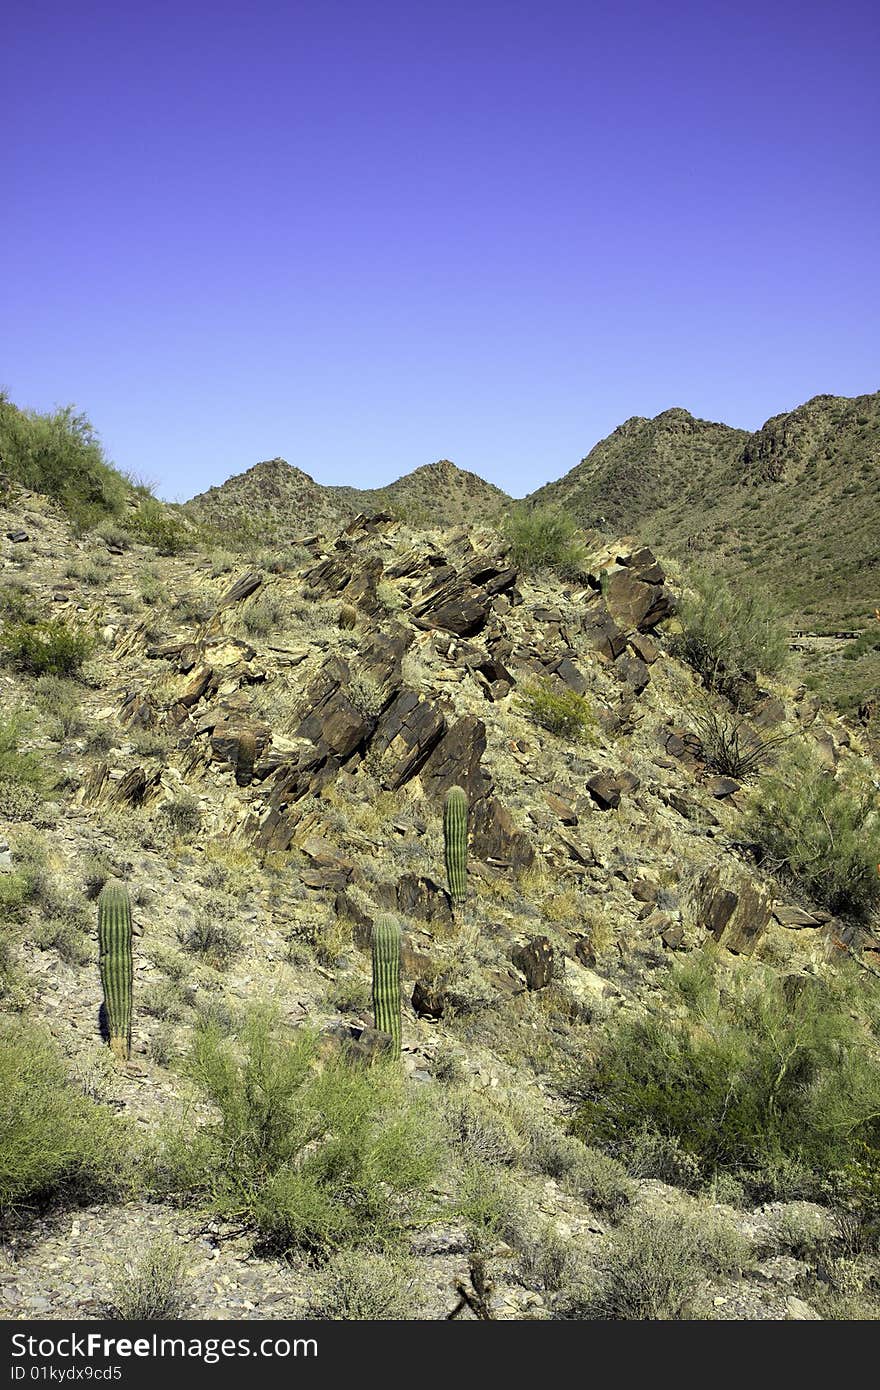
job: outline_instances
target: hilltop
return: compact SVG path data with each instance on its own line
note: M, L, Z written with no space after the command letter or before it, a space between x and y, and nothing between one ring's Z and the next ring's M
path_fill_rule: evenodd
M444 459L418 468L383 488L367 489L319 484L300 469L279 458L263 462L192 499L184 508L196 521L220 529L229 524L246 525L252 533L289 541L325 525L338 524L360 512L374 512L388 509L416 523L453 525L492 518L511 500L501 490Z

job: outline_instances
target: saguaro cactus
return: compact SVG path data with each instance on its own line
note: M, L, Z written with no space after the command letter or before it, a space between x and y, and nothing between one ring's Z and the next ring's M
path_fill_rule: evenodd
M467 893L467 835L468 803L466 791L460 786L454 786L448 791L444 805L444 841L447 876L450 894L455 905L464 903Z
M400 949L401 941L401 929L395 917L387 914L378 917L373 925L372 938L372 989L375 1026L377 1030L390 1034L394 1041L393 1054L394 1058L400 1057L401 1047Z
M126 888L119 882L110 880L102 889L98 899L99 964L111 1050L119 1060L124 1061L129 1058L131 1035L133 966L132 947L132 919L130 898Z
M239 786L247 786L252 782L256 752L256 740L253 731L245 728L239 735L236 756L236 781Z

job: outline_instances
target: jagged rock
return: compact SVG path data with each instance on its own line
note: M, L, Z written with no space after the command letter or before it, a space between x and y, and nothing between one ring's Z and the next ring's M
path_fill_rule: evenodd
M365 743L374 727L374 721L356 708L346 693L343 683L349 676L348 666L343 662L335 658L324 666L305 694L304 707L307 711L296 730L296 736L308 739L317 746L327 749L340 760L344 760Z
M648 904L656 904L660 889L656 882L642 877L633 881L630 885L630 889L634 898L638 901Z
M627 637L613 618L604 599L597 597L590 603L585 611L582 622L582 631L588 643L609 661L614 661L626 650Z
M354 943L357 949L367 953L371 948L373 918L358 905L343 887L336 893L335 902L335 911L337 916L348 920L352 923Z
M706 807L692 800L678 792L661 790L661 799L685 819L698 826L717 826L719 822L712 812Z
M650 679L650 674L646 663L639 658L628 654L619 657L615 665L615 669L632 687L636 694L640 694L648 686Z
M214 674L213 667L206 665L202 665L195 668L185 688L177 697L176 703L187 709L197 704L208 688Z
M452 901L446 890L429 878L405 873L397 883L395 893L395 904L398 912L405 916L421 921L451 925L453 921Z
M544 792L544 799L553 814L565 825L572 826L578 826L578 816L573 806L563 797L553 792Z
M581 672L569 657L563 657L553 669L558 678L570 689L580 696L584 696L589 688L588 682Z
M551 944L546 936L532 938L526 945L514 948L511 954L512 961L525 976L528 989L534 991L547 987L552 982L554 966L554 952Z
M263 759L271 739L271 731L268 724L256 721L244 723L233 716L229 718L221 718L213 727L210 744L214 757L235 767L238 762L239 741L246 731L254 735L257 759ZM259 781L275 769L264 762L255 762L253 777Z
M717 865L702 872L697 879L689 909L697 926L705 928L721 944L734 953L751 954L770 922L772 905L765 889L743 874L736 874Z
M221 609L241 602L255 592L264 583L262 574L258 572L250 572L234 583L222 596L219 603Z
M428 701L422 700L416 692L409 688L399 692L378 718L371 742L371 750L383 758L382 783L394 791L418 773L441 739L446 728L446 722L442 713Z
M675 612L675 599L671 592L658 581L643 579L641 574L626 567L610 573L605 594L605 600L612 619L626 632L647 632Z
M156 723L156 711L150 697L137 692L133 692L127 695L119 712L118 718L123 727L149 729L154 727Z
M413 610L413 621L417 627L427 630L437 628L466 637L474 636L485 627L490 609L490 598L484 593L476 590L469 584L457 577L442 585L430 598Z
M467 793L471 806L488 793L492 781L480 764L486 745L486 728L483 721L473 716L464 716L442 734L421 769L420 778L427 793L439 801L453 785L462 786Z
M136 767L130 771L118 782L109 784L109 790L104 798L108 805L128 805L137 806L142 804L148 788L157 784L159 779L159 773L148 779L143 767Z
M658 659L660 650L656 642L649 636L639 633L629 635L628 643L637 656L648 665L652 664Z
M427 979L418 979L415 983L411 1000L414 1011L420 1016L436 1019L442 1018L444 1010L448 1003L448 997L444 988Z
M791 906L775 905L773 909L773 916L781 925L791 928L818 927L822 921L827 921L831 914L825 914L821 918L808 911Z
M577 960L588 969L592 969L596 963L596 956L590 937L581 937L576 940L574 947L574 953Z
M741 790L741 784L732 778L720 775L713 775L708 778L705 784L710 795L717 799L724 799L734 795Z
M17 544L29 541L30 537L27 531L21 528L9 531L6 534L7 539L14 544Z
M614 809L619 806L622 795L637 791L640 784L639 778L626 770L615 773L606 770L596 773L587 780L586 788L594 802L603 810Z
M527 868L535 861L535 850L530 838L521 830L517 828L509 811L495 797L489 797L475 804L471 814L470 837L473 854L480 860L496 867Z

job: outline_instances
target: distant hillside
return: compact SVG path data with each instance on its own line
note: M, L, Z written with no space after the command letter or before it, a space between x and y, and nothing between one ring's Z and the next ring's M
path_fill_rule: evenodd
M780 604L795 629L816 633L862 630L869 641L813 653L813 677L819 689L848 705L880 686L880 651L869 644L880 600L880 393L853 398L818 396L793 411L775 416L754 434L694 418L684 409L671 409L651 420L633 417L598 444L576 468L532 494L529 502L563 508L584 524L641 532L650 543L688 563L713 566L735 577L746 573L760 581Z
M493 518L511 499L495 486L445 460L422 466L385 487L374 489L321 485L300 469L279 458L263 462L192 499L184 508L198 521L220 527L232 524L290 538L333 525L360 512L388 509L415 522L428 525L455 525Z

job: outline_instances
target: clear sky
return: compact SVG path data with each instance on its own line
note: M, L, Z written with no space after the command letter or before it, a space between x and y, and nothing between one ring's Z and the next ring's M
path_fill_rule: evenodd
M93 419L112 459L179 500L267 458L282 455L322 482L377 486L443 456L520 496L568 470L619 422L677 406L748 429L820 392L853 395L880 389L880 9L875 0L465 0L75 0L4 0L0 51L2 154L0 237L0 381L17 403L43 410L72 401Z

